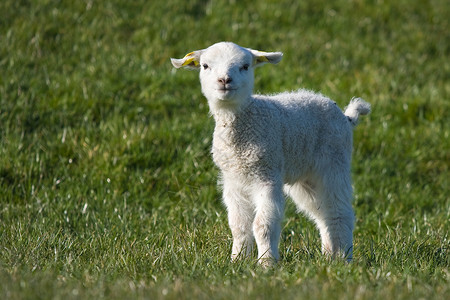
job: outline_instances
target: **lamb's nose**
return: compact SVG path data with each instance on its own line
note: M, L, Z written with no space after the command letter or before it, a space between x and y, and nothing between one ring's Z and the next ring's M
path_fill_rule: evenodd
M228 77L223 78L219 78L218 81L220 83L224 85L232 82L232 78L227 76Z

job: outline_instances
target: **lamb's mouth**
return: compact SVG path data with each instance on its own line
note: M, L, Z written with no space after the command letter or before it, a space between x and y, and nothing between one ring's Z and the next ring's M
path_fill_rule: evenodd
M223 101L228 101L233 99L231 98L234 98L237 89L235 88L227 88L221 87L223 88L217 88L218 98L219 99Z
M233 88L219 88L217 90L222 92L233 91L237 89Z

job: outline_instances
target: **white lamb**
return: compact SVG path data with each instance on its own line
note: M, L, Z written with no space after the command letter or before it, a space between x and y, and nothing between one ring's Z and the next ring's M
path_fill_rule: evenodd
M216 121L213 139L212 151L214 163L221 169L223 189L223 199L228 211L228 218L233 237L232 260L236 259L239 255L250 256L255 239L257 244L259 261L264 266L271 265L279 259L278 247L285 202L283 191L292 198L299 210L304 212L316 223L321 235L323 253L352 260L352 233L354 225L354 215L351 204L352 190L350 170L352 146L352 129L357 123L359 115L370 113L370 105L359 98L353 99L343 114L334 101L322 95L303 90L272 95L252 95L254 79L254 68L265 63L278 63L282 57L282 52L263 52L241 47L231 42L221 42L202 50L191 52L181 59L171 59L173 66L199 69L202 91L208 101L211 113Z

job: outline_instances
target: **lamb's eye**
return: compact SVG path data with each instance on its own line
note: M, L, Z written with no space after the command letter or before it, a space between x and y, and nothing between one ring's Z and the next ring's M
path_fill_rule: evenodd
M241 68L241 70L243 70L247 71L249 67L249 64L244 64Z
M206 63L202 65L204 69L205 70L209 68L209 67Z

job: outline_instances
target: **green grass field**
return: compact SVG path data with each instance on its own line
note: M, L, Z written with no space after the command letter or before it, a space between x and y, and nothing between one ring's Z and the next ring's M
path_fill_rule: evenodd
M2 0L0 10L0 299L329 299L448 299L450 292L450 203L449 199L450 131L450 5L446 0L348 1L212 1L176 0L102 1ZM268 93L305 88L325 93L344 107L353 96L360 96L372 104L373 114L363 118L355 132L353 164L355 223L353 264L329 261L320 254L319 234L312 224L288 203L280 245L282 260L275 269L263 270L256 263L256 258L230 263L231 235L216 181L218 173L209 156L214 123L201 92L197 72L175 71L168 60L226 39L259 50L285 52L281 64L262 67L256 71L255 92Z

